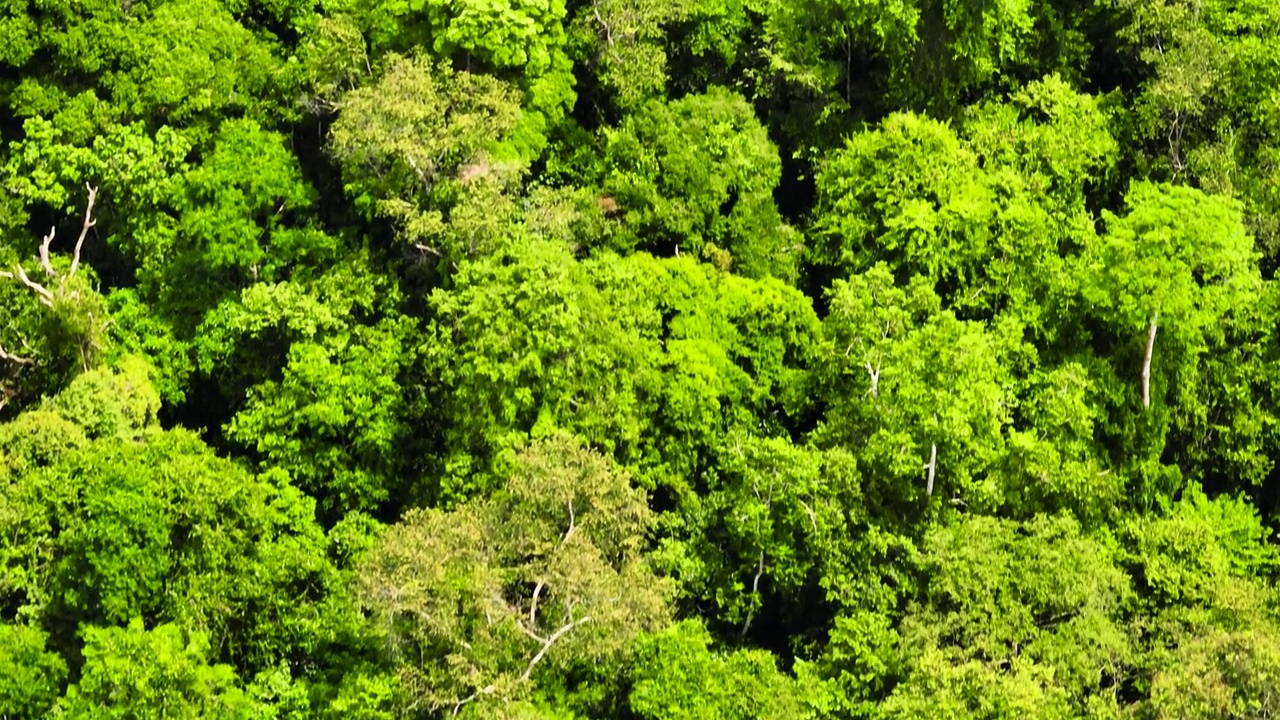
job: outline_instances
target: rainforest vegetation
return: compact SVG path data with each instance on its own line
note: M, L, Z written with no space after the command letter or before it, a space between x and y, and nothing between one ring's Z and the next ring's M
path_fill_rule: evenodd
M0 0L0 718L153 719L873 720L1270 718L1280 710L1280 280L1280 4L1272 0Z

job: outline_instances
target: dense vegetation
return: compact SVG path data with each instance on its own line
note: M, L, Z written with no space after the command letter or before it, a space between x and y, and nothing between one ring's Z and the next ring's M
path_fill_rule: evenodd
M980 718L1266 718L1280 714L1280 552L1272 538L1280 513L1280 63L1280 2L1258 0L2 0L0 17L0 718L463 718L669 720Z

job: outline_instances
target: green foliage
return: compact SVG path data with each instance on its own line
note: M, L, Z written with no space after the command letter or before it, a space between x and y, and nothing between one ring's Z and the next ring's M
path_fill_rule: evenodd
M623 652L637 632L660 628L666 617L667 583L655 576L639 552L652 517L641 493L631 487L628 477L566 435L557 435L529 446L519 454L505 489L488 500L468 502L452 511L417 510L393 527L366 559L361 572L361 598L387 636L388 650L399 666L406 702L440 712L512 700L529 694L530 679L607 661Z
M234 659L241 667L256 670L304 643L317 648L339 639L348 620L342 603L329 600L342 579L327 554L327 542L314 521L314 504L274 474L255 479L233 464L215 457L188 431L162 431L154 425L155 392L147 385L145 371L135 360L120 375L101 371L81 377L44 410L25 414L0 431L7 489L0 510L0 522L6 541L0 586L0 605L9 613L45 623L63 644L71 640L64 634L82 624L124 623L135 617L176 624L208 634L222 659Z
M131 717L182 718L249 718L257 715L252 703L235 684L235 674L230 666L208 664L209 639L198 633L188 633L174 625L161 625L148 632L137 619L124 628L88 628L85 632L85 664L79 681L68 690L67 697L59 703L58 716L72 718Z
M641 253L624 259L608 255L579 264L560 242L533 239L520 248L461 267L451 291L437 290L431 298L436 314L427 354L441 384L441 407L449 422L445 480L462 484L440 488L445 499L486 488L488 475L507 461L509 450L527 434L537 437L559 427L567 429L612 452L620 462L638 467L651 482L671 485L682 493L701 453L718 443L726 427L777 432L778 414L797 400L801 377L796 358L817 327L807 300L778 281L749 281L685 259L657 260Z
M1003 503L1002 490L984 470L1004 452L1011 382L1006 358L1016 350L1017 328L1005 324L989 329L979 323L957 319L919 276L905 288L895 287L887 268L881 264L868 272L833 284L814 376L821 393L830 400L817 436L823 444L860 448L861 462L873 469L878 506L898 505L899 513L928 502L933 494L978 509L995 509Z
M58 698L61 685L67 673L66 663L60 656L46 649L47 634L35 627L5 623L0 625L0 715L12 718L41 718Z
M800 245L799 236L781 220L772 197L782 169L777 150L743 98L722 88L712 88L705 94L688 96L669 104L651 101L615 130L606 130L605 164L603 190L612 197L635 236L646 240L641 246L655 252L679 254L681 247L694 255L716 257L719 250L728 252L721 264L749 276L791 277Z
M1280 446L1280 286L1274 278L1280 241L1280 10L1258 0L0 0L0 717L605 719L674 718L1257 718L1273 715L1280 668L1276 467Z
M330 152L343 168L346 190L361 211L392 220L406 240L431 248L434 253L456 260L468 253L465 247L436 247L443 231L444 213L467 180L484 180L491 176L499 182L515 171L500 146L521 119L513 88L489 76L455 71L422 58L408 59L392 55L387 61L387 70L377 84L349 92L339 103L339 116L329 135Z
M632 668L633 685L628 697L630 707L639 717L657 720L708 720L722 718L736 720L759 720L797 717L799 710L793 682L777 670L773 656L766 652L751 650L726 653L713 652L710 648L711 638L696 622L685 621L661 633L638 641Z

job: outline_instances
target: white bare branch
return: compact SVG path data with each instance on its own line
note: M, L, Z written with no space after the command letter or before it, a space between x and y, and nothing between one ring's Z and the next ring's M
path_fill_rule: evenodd
M1154 313L1150 322L1143 367L1142 372L1142 392L1144 408L1150 408L1150 379L1154 345L1158 329L1159 309L1157 308Z
M532 672L539 662L541 662L552 645L564 635L576 627L581 625L591 620L591 616L585 616L578 620L569 622L557 630L545 640L542 647L529 663L522 675L520 679L522 682L528 680Z
M926 491L928 496L931 496L933 491L936 471L936 464L937 448L936 443L931 445L931 455L928 463L924 467L927 471L927 484Z
M14 266L21 282L36 293L40 298L41 302L50 307L53 305L53 294L46 288L42 285L31 280L27 275L20 263Z
M42 238L42 242L39 251L40 264L48 277L53 278L57 275L52 267L50 260L50 245L56 234L56 227L53 227L47 235Z
M865 367L869 374L870 378L870 387L869 392L873 398L878 398L878 384L880 379L881 369L879 361L873 366L870 361L866 361Z
M72 262L67 278L73 277L77 271L80 262L82 246L87 236L89 230L96 225L96 221L92 217L92 213L96 200L98 188L86 184L86 188L88 192L88 198L82 228L74 248Z
M1 345L0 348L0 360L2 360L21 365L34 365L35 361L32 359L7 352Z

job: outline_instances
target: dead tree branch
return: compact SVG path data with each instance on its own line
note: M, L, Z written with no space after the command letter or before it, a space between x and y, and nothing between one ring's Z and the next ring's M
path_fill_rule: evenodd
M562 636L576 627L590 621L592 616L584 616L583 618L568 623L557 630L545 640L543 646L530 662L523 673L520 678L521 682L528 680L532 672L539 662L541 662L552 645Z
M1159 310L1157 307L1150 322L1143 366L1141 375L1143 404L1144 408L1150 408L1150 379L1154 345L1158 329Z
M18 279L27 287L37 294L41 302L47 306L52 307L55 299L55 289L60 294L67 281L74 277L79 267L83 245L89 231L97 222L92 216L98 189L87 184L88 198L83 224L73 251L72 263L66 275L60 277L53 267L50 256L50 246L56 235L56 227L52 228L48 234L43 237L39 249L39 262L46 275L58 283L54 290L31 279L21 263L14 264ZM13 273L3 272L0 277L14 278Z
M0 345L0 360L2 360L21 365L34 365L35 361L30 358L16 355L8 352Z
M67 277L73 277L77 271L80 262L82 246L90 229L96 225L96 221L92 216L98 189L86 184L88 197L83 225L74 248L72 262Z
M928 463L924 467L927 471L927 485L926 489L927 495L931 497L933 491L936 471L936 465L937 447L935 442L931 447L931 455Z

